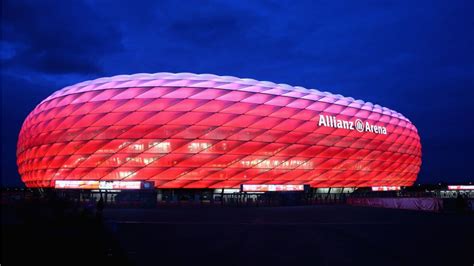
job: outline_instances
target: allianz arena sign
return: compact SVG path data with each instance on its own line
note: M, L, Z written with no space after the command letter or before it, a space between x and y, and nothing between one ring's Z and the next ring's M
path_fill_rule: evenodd
M335 116L324 115L320 114L319 119L318 126L321 126L335 128L351 130L356 130L359 132L369 132L371 133L387 135L387 130L385 126L375 125L367 121L364 123L361 119L357 119L353 121L343 120L345 119L339 119Z

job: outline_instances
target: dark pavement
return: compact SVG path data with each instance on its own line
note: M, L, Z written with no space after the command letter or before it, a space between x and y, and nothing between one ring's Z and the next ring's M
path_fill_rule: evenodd
M162 264L181 265L474 265L474 217L473 213L437 213L332 205L281 207L166 206L152 209L106 208L102 218L97 218L93 209L67 205L46 203L2 204L2 265L27 265L33 261L39 265L158 265Z
M170 207L159 209L108 209L105 213L106 225L126 252L126 256L132 264L147 265L151 262L172 262L179 265L271 265L472 265L474 261L474 216L470 214L444 213L433 213L336 205L317 206L241 208L197 207Z

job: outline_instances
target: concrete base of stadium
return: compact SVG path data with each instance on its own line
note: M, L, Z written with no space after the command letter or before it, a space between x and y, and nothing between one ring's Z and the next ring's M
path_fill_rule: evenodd
M24 191L25 195L30 194L38 194L44 197L57 197L79 203L94 204L102 198L105 204L110 206L125 207L153 207L159 205L221 205L244 206L280 206L303 205L323 203L344 203L347 197L354 192L354 188L310 188L303 191L269 192L242 192L238 189L154 189L132 190L89 190L67 189L28 189Z
M146 207L151 208L159 206L215 205L220 206L285 206L327 204L343 204L348 203L358 205L395 208L407 208L407 206L415 206L417 210L427 210L419 207L434 202L437 207L429 210L439 211L459 209L461 205L465 205L465 209L471 209L474 204L474 194L472 190L466 191L445 191L441 190L423 191L405 189L398 191L372 191L368 188L307 188L302 191L270 192L243 192L238 189L150 189L128 190L90 190L68 189L18 189L12 190L2 189L2 201L7 201L16 198L39 198L60 199L94 208L100 200L109 207ZM412 198L413 202L407 202ZM387 202L391 204L381 204Z

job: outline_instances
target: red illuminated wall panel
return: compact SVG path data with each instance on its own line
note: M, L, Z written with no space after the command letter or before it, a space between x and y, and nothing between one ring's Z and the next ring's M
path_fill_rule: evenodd
M53 187L56 180L139 180L154 181L156 188L237 188L242 184L284 184L297 185L306 184L316 187L408 186L414 183L420 168L421 160L420 140L414 125L402 115L385 107L339 95L286 85L232 77L209 75L159 73L116 76L83 82L57 91L38 105L25 120L18 139L17 162L22 179L28 187Z

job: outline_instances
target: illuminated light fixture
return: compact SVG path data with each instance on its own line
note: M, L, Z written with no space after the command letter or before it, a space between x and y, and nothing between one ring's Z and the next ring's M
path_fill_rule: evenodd
M401 189L401 187L399 186L373 186L372 189L372 191L396 191Z
M151 188L148 184L144 184L150 182L134 181L108 181L76 180L55 180L55 188L60 189L89 189L112 190L133 190L145 188Z
M98 181L94 181L86 180L88 181L78 180L56 180L55 183L55 188L60 189L98 189L100 185Z
M304 185L287 185L281 184L283 185L273 184L242 184L241 187L241 191L244 192L259 192L284 191L304 191Z
M474 185L448 185L448 189L451 190L474 190Z
M240 189L214 189L214 193L217 194L222 193L226 194L239 193L240 191Z

